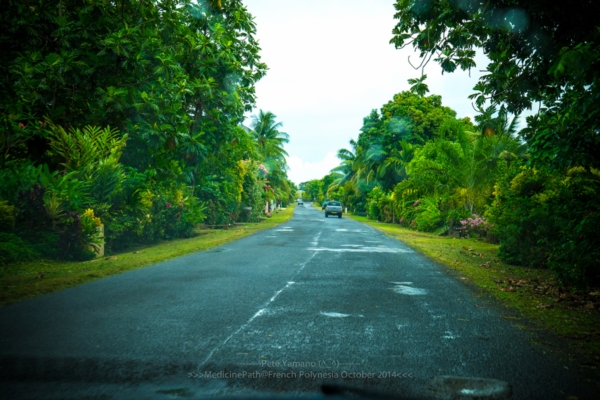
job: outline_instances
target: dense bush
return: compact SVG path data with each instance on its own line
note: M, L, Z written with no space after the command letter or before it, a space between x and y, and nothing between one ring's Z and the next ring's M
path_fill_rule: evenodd
M379 187L375 187L368 195L367 210L367 216L371 219L380 221L382 219L383 211L382 207L385 201L385 193Z
M0 265L4 265L17 262L29 261L39 256L39 254L25 241L16 235L12 233L0 232Z
M15 224L15 215L14 206L12 206L6 201L0 201L0 232L5 231L9 231L13 229Z
M596 171L587 171L582 168L575 168L562 174L546 169L514 168L506 178L498 183L495 202L487 214L493 225L493 232L501 241L499 257L509 263L534 267L551 267L564 282L580 286L600 284L600 233L597 228L600 224L600 174Z
M488 236L488 232L490 228L490 224L482 217L474 213L472 217L468 217L460 221L461 227L457 229L459 229L462 236L469 237L474 237L479 238Z
M417 228L420 231L431 232L441 227L444 220L438 206L439 200L433 196L423 198L416 206L417 208L417 213L414 220Z
M73 261L86 261L95 258L96 254L93 249L89 247L91 231L86 231L82 216L75 212L68 212L63 219L61 224L59 236L58 247L59 257L64 260Z
M246 220L258 220L267 179L277 201L290 202L296 189L287 178L284 144L288 142L287 134L277 131L281 124L271 112L260 112L249 130L241 124L255 104L254 85L268 69L261 61L252 18L241 0L203 2L179 0L165 2L123 2L119 10L107 2L62 2L60 7L41 1L34 7L18 1L4 4L0 16L6 34L0 35L3 51L0 100L0 202L0 227L0 231L7 230L39 249L40 256L73 260L89 259L102 240L97 229L104 225L106 252L120 250L134 244L191 236L194 227L206 218L208 223L231 223L240 218L243 207L253 207ZM258 165L270 165L264 176L259 176Z

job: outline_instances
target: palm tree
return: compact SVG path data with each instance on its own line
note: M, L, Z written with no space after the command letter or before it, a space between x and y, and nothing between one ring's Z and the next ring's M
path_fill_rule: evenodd
M503 107L498 110L493 104L485 109L481 107L477 110L481 113L475 117L477 123L482 135L489 137L495 136L499 138L510 137L515 137L517 133L519 115L514 116L512 120L509 118L507 110Z
M339 150L337 156L342 162L339 166L332 169L331 172L337 174L339 178L335 180L329 188L334 191L339 187L345 183L353 179L355 172L356 156L358 144L351 138L350 143L352 147L352 150L342 149Z
M377 169L377 174L379 178L383 178L391 169L397 181L401 181L409 177L406 168L407 166L414 157L415 151L415 147L411 144L404 141L400 141L401 149L399 152L398 149L392 149Z
M283 126L281 122L276 122L276 116L270 111L264 112L260 109L258 116L253 116L251 126L256 143L260 154L264 161L274 161L284 168L285 164L285 157L289 154L283 149L284 144L289 142L289 134L278 130Z
M518 115L510 119L504 107L498 111L496 107L492 106L485 109L478 109L482 113L475 118L478 123L479 132L464 132L459 138L465 159L465 180L457 189L456 194L461 203L471 212L481 211L491 200L493 193L494 185L498 178L499 166L504 162L508 164L518 159L524 160L527 156L527 146L516 138L518 123Z

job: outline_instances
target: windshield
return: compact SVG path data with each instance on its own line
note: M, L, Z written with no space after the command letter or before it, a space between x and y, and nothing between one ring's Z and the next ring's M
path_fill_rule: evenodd
M3 1L0 72L0 391L10 399L69 399L271 397L518 398L600 398L600 119L599 2L487 1L198 0L74 1Z

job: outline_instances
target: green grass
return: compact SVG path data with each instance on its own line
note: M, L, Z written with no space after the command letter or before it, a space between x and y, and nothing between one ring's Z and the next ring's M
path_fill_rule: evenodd
M53 292L101 278L140 268L188 254L209 249L241 238L262 230L270 228L287 221L293 216L294 204L259 223L250 223L225 230L202 229L196 231L196 236L192 238L166 241L150 246L133 248L129 251L85 262L64 262L41 260L25 263L13 264L0 268L0 306L20 301L29 298Z
M368 224L382 231L388 236L398 239L454 271L457 278L475 289L479 296L490 295L505 307L506 311L502 316L522 329L548 331L558 335L565 340L569 347L585 359L584 363L592 368L597 368L600 357L600 314L596 310L561 302L553 290L558 286L552 271L517 267L502 263L497 256L499 246L475 239L460 239L409 230L398 225L376 222L364 217L348 215L352 219Z

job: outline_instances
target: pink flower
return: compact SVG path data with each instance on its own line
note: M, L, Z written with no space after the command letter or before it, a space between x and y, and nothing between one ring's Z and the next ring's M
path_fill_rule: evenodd
M168 208L172 207L171 206L171 205L168 201L166 204L167 209Z

